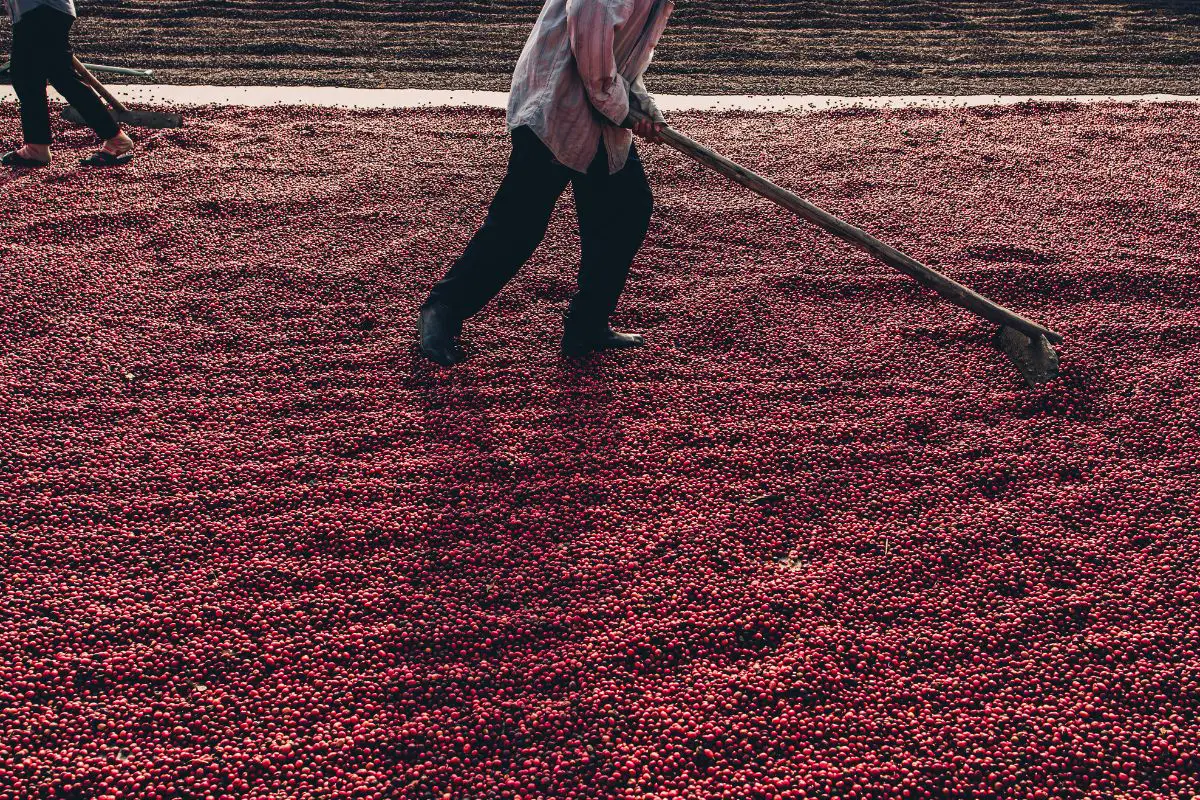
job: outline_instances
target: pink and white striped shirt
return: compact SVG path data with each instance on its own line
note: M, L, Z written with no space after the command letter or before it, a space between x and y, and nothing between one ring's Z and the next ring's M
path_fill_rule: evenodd
M521 55L513 77L507 115L509 130L528 125L562 164L578 172L586 172L603 138L608 155L610 172L614 173L625 167L633 135L619 126L629 114L629 93L648 98L641 80L675 3L671 0L547 0Z

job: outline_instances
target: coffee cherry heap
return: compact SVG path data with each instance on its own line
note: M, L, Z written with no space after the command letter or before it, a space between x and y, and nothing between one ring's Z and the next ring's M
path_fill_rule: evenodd
M1065 333L1062 380L1031 391L989 343L990 329L881 265L666 150L642 148L659 198L656 217L615 323L647 333L649 348L568 364L555 351L579 253L569 192L530 267L465 330L471 361L448 372L413 354L415 308L480 222L509 152L500 115L479 110L201 109L183 131L139 133L141 156L124 171L80 172L68 156L91 143L81 131L58 129L60 166L2 176L0 403L6 437L0 460L0 800L306 798L1164 798L1200 793L1200 479L1200 266L1191 237L1200 214L1197 110L1188 106L1030 105L962 111L863 111L791 116L681 114L679 128L966 283ZM4 130L19 128L12 105L3 107Z

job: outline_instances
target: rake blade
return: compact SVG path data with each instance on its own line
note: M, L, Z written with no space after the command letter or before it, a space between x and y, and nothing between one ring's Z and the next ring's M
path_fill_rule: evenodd
M135 127L154 128L178 128L183 126L183 118L181 114L147 111L126 111L124 112L114 112L114 117L118 122ZM77 125L82 125L86 124L81 114L74 107L67 106L62 113L63 118Z
M153 128L179 128L183 126L183 118L181 114L149 111L127 111L115 115L119 122L136 127Z
M1032 339L1021 332L1008 327L1001 327L995 336L995 345L1015 363L1030 387L1049 382L1059 376L1059 356L1043 335Z

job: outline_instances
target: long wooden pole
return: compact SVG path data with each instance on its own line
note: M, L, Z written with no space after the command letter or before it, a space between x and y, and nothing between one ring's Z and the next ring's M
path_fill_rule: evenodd
M154 76L153 70L138 69L96 64L90 64L85 62L84 66L92 72L106 72L114 74L133 76L146 78L150 78Z
M113 110L119 113L128 113L128 110L120 100L113 95L103 85L74 54L72 58L74 68L81 78L86 82L109 103Z
M84 63L84 66L92 72L97 72L102 71L117 74L141 77L146 78L151 78L154 74L153 70L149 70ZM0 64L0 73L9 72L12 61L6 61Z
M735 163L668 126L664 126L661 132L662 139L674 149L760 195L792 211L799 216L868 253L935 292L948 301L994 323L1020 331L1033 340L1042 335L1051 343L1062 343L1061 335L998 304L879 240L870 234L849 224L761 176ZM634 110L630 116L646 118Z

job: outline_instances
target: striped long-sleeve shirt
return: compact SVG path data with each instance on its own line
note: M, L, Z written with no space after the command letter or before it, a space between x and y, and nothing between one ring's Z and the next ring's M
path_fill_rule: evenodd
M639 98L648 98L641 80L675 3L670 0L547 0L523 51L514 74L507 116L509 130L528 125L564 166L585 173L603 139L608 154L610 171L615 173L625 166L632 140L631 132L619 127L629 114L631 92Z

